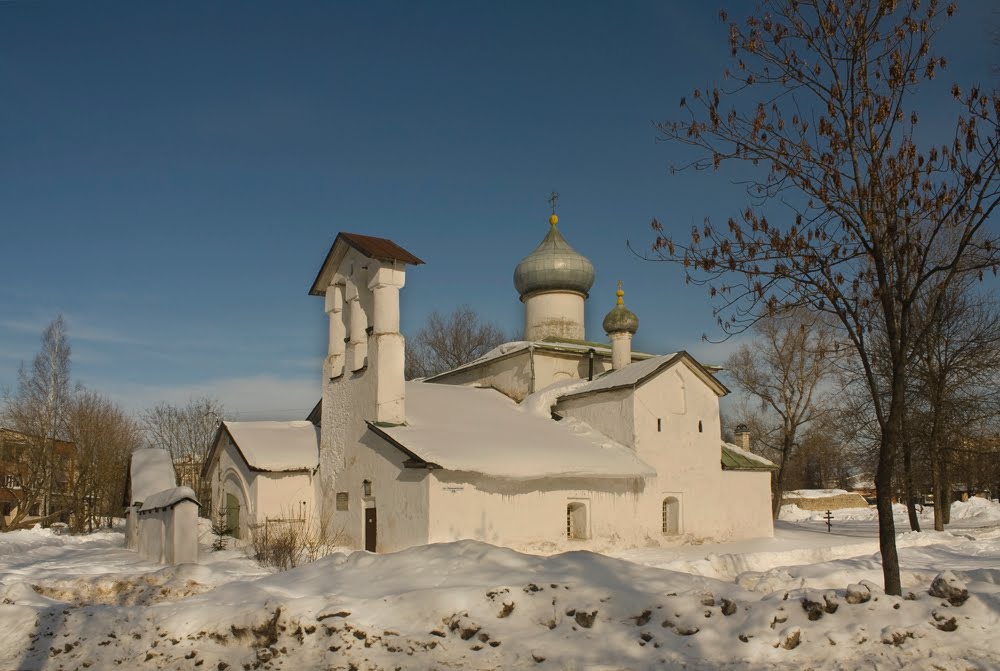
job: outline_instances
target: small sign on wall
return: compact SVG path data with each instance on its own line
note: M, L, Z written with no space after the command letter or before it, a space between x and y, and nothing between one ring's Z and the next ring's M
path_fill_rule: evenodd
M444 490L451 493L455 493L459 492L464 491L464 486L445 486Z
M348 492L338 492L336 495L336 511L347 511L349 507L349 496Z

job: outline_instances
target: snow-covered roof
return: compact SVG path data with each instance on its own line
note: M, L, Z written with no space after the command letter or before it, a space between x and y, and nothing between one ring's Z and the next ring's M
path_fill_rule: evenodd
M655 470L636 456L631 449L604 436L586 424L572 418L557 421L526 410L495 390L420 382L407 382L406 387L407 424L395 426L370 424L373 430L421 462L448 470L478 473L495 477L525 480L549 477L592 477L625 478L655 476Z
M156 509L167 508L185 500L190 500L199 505L200 505L193 490L189 487L183 486L179 486L159 491L149 496L145 499L139 512L148 512Z
M318 430L310 421L298 421L256 421L242 422L224 421L223 426L250 468L259 471L290 471L311 470L318 466Z
M777 465L765 458L743 449L731 443L723 442L721 446L722 450L722 462L723 470L770 470L777 469Z
M130 471L130 500L132 504L143 502L156 493L176 486L176 477L172 461L168 451L164 449L148 448L134 451L131 456Z
M728 393L727 389L705 368L684 351L668 354L631 363L619 369L608 372L587 384L573 389L571 393L564 394L563 398L619 389L636 387L666 369L682 361L686 362L692 370L720 395Z

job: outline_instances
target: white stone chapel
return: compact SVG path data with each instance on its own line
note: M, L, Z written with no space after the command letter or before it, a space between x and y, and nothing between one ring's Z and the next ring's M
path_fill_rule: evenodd
M404 338L400 331L400 298L408 269L424 262L388 239L348 233L338 234L309 292L324 299L329 321L329 350L323 367L323 398L309 418L319 426L319 458L314 477L314 522L355 548L385 553L425 543L473 539L518 549L546 551L669 544L688 539L725 540L772 535L769 462L721 440L719 398L728 392L709 370L684 351L657 356L630 350L639 319L624 305L622 288L603 324L608 340L589 342L584 331L584 309L594 278L593 264L566 243L553 213L543 242L516 267L513 280L525 310L524 340L503 345L474 362L421 381L404 382Z

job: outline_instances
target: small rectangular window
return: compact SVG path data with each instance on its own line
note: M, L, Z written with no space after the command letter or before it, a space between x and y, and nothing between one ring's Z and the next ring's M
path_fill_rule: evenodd
M338 492L336 495L336 510L341 511L347 511L349 508L349 496L348 492Z
M660 432L662 431L662 420L661 418L657 418L657 431Z

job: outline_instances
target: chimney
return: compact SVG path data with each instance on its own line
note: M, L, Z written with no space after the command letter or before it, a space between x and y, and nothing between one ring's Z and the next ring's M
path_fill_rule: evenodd
M735 437L737 442L741 448L746 451L750 451L750 433L748 427L744 424L740 423L735 430Z

